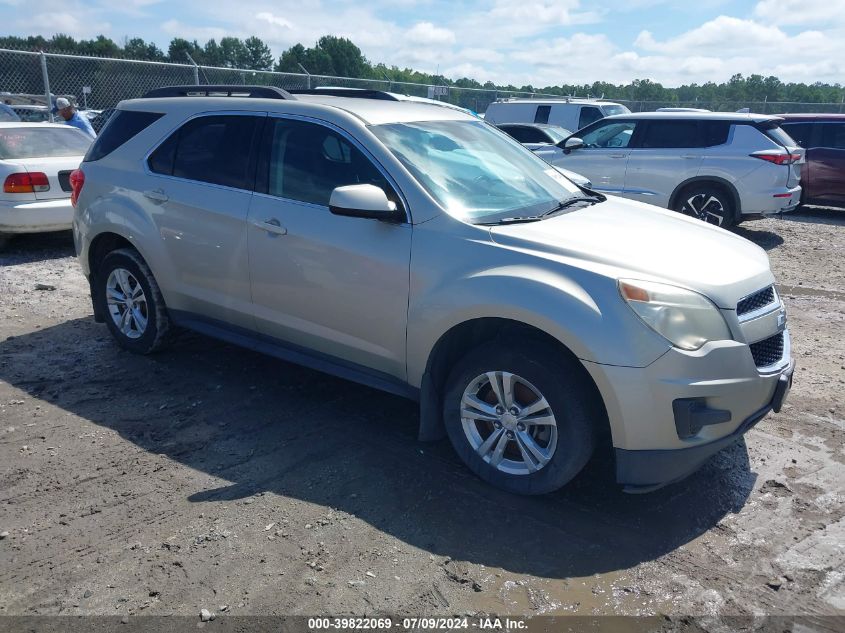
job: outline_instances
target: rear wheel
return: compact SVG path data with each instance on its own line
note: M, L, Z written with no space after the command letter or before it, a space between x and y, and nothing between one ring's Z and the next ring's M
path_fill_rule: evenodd
M732 197L723 187L707 183L693 185L684 189L678 197L673 207L675 211L724 228L728 228L736 223L736 216Z
M97 272L97 298L101 314L105 315L106 324L116 341L124 348L139 354L147 354L162 348L169 342L170 324L162 294L147 264L135 250L126 248L114 251L105 256Z
M444 403L444 420L451 443L466 465L483 479L498 487L517 494L542 494L560 488L572 479L589 460L595 445L595 420L592 415L592 390L587 386L581 369L533 341L497 342L485 344L468 353L455 367L447 382Z

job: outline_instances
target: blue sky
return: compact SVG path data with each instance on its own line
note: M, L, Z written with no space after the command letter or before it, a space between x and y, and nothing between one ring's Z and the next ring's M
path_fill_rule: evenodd
M310 46L323 34L350 37L371 61L441 73L454 78L469 76L479 80L539 87L563 83L622 82L645 77L672 86L683 83L727 80L733 73L775 75L786 81L821 81L845 83L845 0L682 0L607 0L592 2L577 0L477 0L459 3L442 0L224 0L183 0L177 3L160 0L0 0L0 17L6 34L49 36L57 32L87 38L102 33L119 42L137 36L156 42L163 50L175 35L204 42L212 37L257 35L269 44L276 55L297 41Z

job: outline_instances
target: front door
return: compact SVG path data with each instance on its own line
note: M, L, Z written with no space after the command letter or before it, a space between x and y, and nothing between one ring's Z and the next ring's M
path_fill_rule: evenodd
M313 120L270 117L265 131L256 186L248 217L249 262L255 318L258 330L264 334L350 364L359 369L363 367L401 379L405 379L405 344L409 283L409 269L412 226L407 223L395 224L374 220L333 215L327 206L334 187L355 184L373 184L384 189L390 198L402 205L394 187L360 146L342 131Z
M617 195L623 195L628 160L631 151L629 145L637 125L637 121L601 120L583 131L583 147L566 152L553 161L555 165L578 173L586 177L592 182L595 189L602 192Z

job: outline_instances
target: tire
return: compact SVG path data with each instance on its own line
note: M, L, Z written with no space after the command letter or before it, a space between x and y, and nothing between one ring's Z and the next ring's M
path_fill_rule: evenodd
M160 289L147 264L136 250L126 248L110 252L104 257L96 275L96 299L99 308L112 335L120 346L134 353L147 354L160 350L170 342L171 325ZM131 304L127 304L127 293L131 296ZM134 309L128 309L126 305L132 305Z
M728 228L736 224L736 211L733 199L727 190L717 185L706 183L689 185L679 194L673 206L673 210L681 213L724 228Z
M469 352L453 369L444 389L443 415L448 437L459 456L472 471L489 483L508 492L525 495L544 494L562 487L578 474L589 460L596 444L596 423L599 419L593 390L581 368L536 341L517 339L487 343ZM503 415L503 402L494 393L491 376L495 378L502 393L507 391L506 372L516 378L510 380L518 415ZM530 436L534 446L547 461L543 462L524 439L525 435ZM524 425L519 420L538 421L544 417L545 424ZM497 401L501 404L497 414L494 405ZM554 425L547 424L551 413ZM464 406L471 400L476 406Z

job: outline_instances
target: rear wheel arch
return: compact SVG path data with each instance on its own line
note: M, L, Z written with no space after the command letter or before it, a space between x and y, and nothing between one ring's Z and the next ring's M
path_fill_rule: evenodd
M717 187L728 193L733 204L733 210L736 222L740 219L742 211L739 193L734 185L727 180L717 176L698 176L688 179L679 184L671 194L668 207L670 209L674 209L685 190L693 186L710 185Z
M103 323L106 315L102 313L101 307L102 303L98 301L98 294L101 290L98 277L99 270L104 259L112 252L123 249L129 249L137 253L145 265L149 266L148 260L136 245L124 236L112 231L104 231L94 238L88 248L87 259L89 274L89 282L94 310L95 322Z
M469 320L453 326L438 339L430 352L422 380L420 398L420 418L419 440L432 441L445 437L445 429L442 417L444 387L454 365L469 352L490 341L499 340L506 344L513 344L520 340L527 340L540 343L560 354L578 372L578 376L591 392L591 399L595 402L600 435L609 442L610 427L602 396L592 377L575 354L561 341L536 327L522 322L504 318L487 317Z

